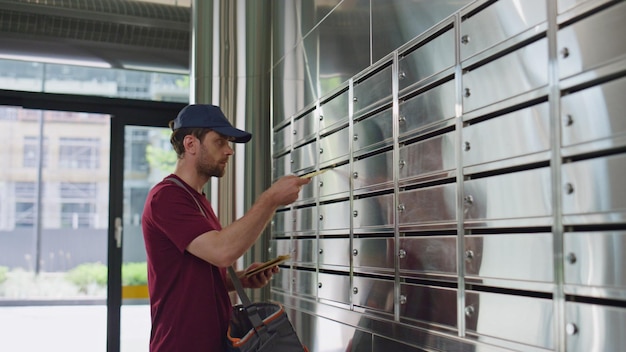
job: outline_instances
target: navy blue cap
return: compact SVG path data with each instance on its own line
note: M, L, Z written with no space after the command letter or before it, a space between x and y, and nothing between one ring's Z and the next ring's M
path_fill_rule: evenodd
M219 107L214 105L200 104L190 104L183 108L179 113L177 117L174 121L173 130L180 128L209 128L227 137L232 137L234 142L239 143L246 143L252 138L252 134L236 128L232 126Z

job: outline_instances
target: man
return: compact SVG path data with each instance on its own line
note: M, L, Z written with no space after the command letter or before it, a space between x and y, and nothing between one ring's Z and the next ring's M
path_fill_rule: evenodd
M178 157L174 173L156 185L148 194L142 218L142 224L148 262L148 281L150 296L152 327L149 347L152 352L175 351L187 352L202 351L225 351L224 344L231 308L228 292L234 288L225 268L231 265L253 245L279 206L289 204L296 200L301 187L311 181L291 175L283 177L261 194L256 202L243 217L223 228L202 191L203 186L210 178L223 176L230 156L234 153L229 142L242 143L248 142L252 137L250 133L234 128L216 105L187 105L169 125L172 129L171 142ZM262 288L279 268L273 267L248 278L242 277L243 286L249 288ZM261 263L254 263L247 270L254 268Z

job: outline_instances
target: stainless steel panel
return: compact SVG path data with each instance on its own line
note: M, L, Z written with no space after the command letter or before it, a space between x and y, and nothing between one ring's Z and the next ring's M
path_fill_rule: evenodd
M554 349L554 303L549 299L483 292L478 292L467 290L466 295L465 317L467 330L478 334L548 349Z
M282 268L272 276L270 285L273 290L291 291L290 290L292 286L291 283L291 270L289 269Z
M473 110L547 85L548 81L548 40L544 38L477 68L470 71L465 71L463 78L463 100L464 112L468 112Z
M318 260L321 266L329 265L336 266L341 266L350 267L350 262L351 251L350 246L350 238L325 238L319 240Z
M624 337L624 328L626 325L626 308L622 307L614 307L583 303L566 302L565 306L566 351L571 352L608 351L626 351L626 340Z
M441 325L451 327L457 327L457 290L447 288L404 283L400 285L400 316L407 319L415 320L437 325Z
M350 286L350 277L346 275L340 275L324 273L318 273L318 298L327 299L333 301L348 304L350 303L350 297L352 293L352 290Z
M318 120L316 117L316 110L311 110L305 114L294 119L293 124L293 128L292 132L293 136L293 144L298 145L305 141L314 137L317 130L318 124Z
M565 12L571 11L565 18L572 16L579 15L588 11L595 9L594 8L612 1L613 0L557 0L557 5L558 13L561 15ZM563 16L561 16L557 19L562 19Z
M557 32L557 41L559 77L562 79L600 66L621 57L626 53L626 40L598 40L598 38L612 38L615 33L624 33L626 29L626 24L623 20L626 16L626 3L622 2L563 28Z
M272 175L274 180L291 173L291 167L292 161L291 154L287 153L287 154L281 156L273 159L273 171Z
M317 189L315 180L315 176L314 176L310 183L301 187L300 192L298 196L298 198L294 204L314 202L314 200L317 196Z
M399 247L398 251L399 261L399 268L401 275L413 275L426 276L436 274L456 275L457 271L457 257L456 236L440 236L426 235L428 236L410 237L401 237L399 240Z
M393 237L379 237L375 238L354 238L352 241L352 264L355 271L368 271L366 270L377 271L381 270L393 272L395 265L395 260L396 254Z
M321 103L320 106L319 127L320 131L323 131L348 120L349 112L349 92L347 89L328 100Z
M336 320L343 321L347 319L343 311L328 319L299 310L287 311L291 322L302 344L306 346L309 352L336 352L340 351L345 352L357 351L362 352L373 352L371 346L371 334L359 331L352 326L340 323Z
M402 91L408 87L428 77L452 67L455 63L455 38L453 28L448 30L434 38L429 38L427 42L422 42L418 44L417 48L409 52L404 53L398 62L399 68L399 90Z
M508 159L506 166L510 166L528 161L528 155L536 153L550 151L550 123L548 103L542 103L475 124L463 129L463 143L461 147L464 151L462 157L464 167ZM509 160L518 156L518 160Z
M513 280L518 283L499 284L507 287L518 288L524 288L524 282L547 282L552 283L554 279L554 267L552 233L529 233L527 234L511 234L473 235L465 236L465 269L466 277L472 278L471 282L497 286L490 279ZM529 285L529 289L534 288Z
M435 175L440 175L435 178L446 178L447 173L456 169L456 159L455 155L456 149L456 132L453 131L414 143L402 146L399 150L399 179L402 184L413 179L417 179Z
M525 224L533 224L529 218L538 217L548 217L552 214L550 168L541 168L471 180L464 183L465 223L478 223L482 220L498 219L503 220L510 220L524 218Z
M624 99L624 91L626 91L626 78L621 78L561 97L562 146L566 147L572 145L626 135L626 120L623 115L626 110L626 99Z
M399 209L398 207L399 217L398 221L400 226L415 225L422 225L426 223L451 223L456 221L456 207L457 201L456 184L444 184L446 185L435 186L407 191L399 192L398 197Z
M334 91L350 78L366 69L372 62L369 54L371 49L371 40L369 35L371 26L369 18L370 0L356 0L347 2L342 0L335 8L332 3L323 3L323 9L318 16L319 24L312 32L306 35L307 40L311 36L309 49L306 54L309 65L319 62L319 84L310 86L320 90L320 96L325 96L330 92Z
M270 241L269 254L271 257L275 257L279 255L290 255L293 257L284 263L288 264L295 260L294 254L293 243L291 239L287 238L288 239L274 239Z
M389 151L380 154L376 154L362 159L355 160L353 164L353 171L352 175L353 181L353 189L357 190L367 188L384 188L385 186L389 187L393 185L393 151Z
M317 208L313 206L312 207L296 208L293 212L294 231L299 232L313 232L317 230L317 221L318 223L317 214Z
M334 168L320 175L314 177L312 181L317 183L319 187L319 194L320 198L350 192L350 164L345 164Z
M293 293L298 295L315 296L317 293L318 282L317 281L317 273L314 271L309 271L292 269L291 272L293 278L292 282L293 286Z
M272 150L274 154L280 153L290 148L291 146L292 129L290 124L287 125L276 131L273 135L273 141Z
M292 166L292 172L296 173L295 172L316 166L317 160L319 153L319 149L315 141L293 149L291 156L293 161Z
M363 230L368 228L372 228L376 229L393 227L395 223L395 211L394 194L386 194L377 196L355 199L353 203L353 211L352 215L353 219L353 228Z
M472 2L472 0L448 0L426 1L386 0L372 0L371 23L372 62L376 62L397 48L428 31L434 26L446 21L449 16L464 6ZM442 57L431 57L431 60L440 60Z
M349 132L348 128L344 128L327 136L320 137L319 141L320 147L319 153L320 153L319 159L320 167L323 167L331 162L335 162L347 159L348 154L350 150L349 146L350 146L349 140L350 140Z
M302 41L298 44L287 51L284 58L276 63L272 71L273 82L277 83L272 85L273 92L272 96L273 106L272 118L275 126L280 124L293 116L302 112L304 108L308 106L318 98L317 93L313 88L316 87L319 79L316 74L311 74L315 67L310 65L316 61L307 61L307 58Z
M626 259L624 255L626 251L626 231L613 231L611 232L569 232L564 234L564 272L565 292L572 294L582 294L604 298L626 299Z
M451 119L455 117L455 81L448 81L416 96L399 101L399 133L401 137L403 136L415 134L418 130L433 124L439 122Z
M511 0L501 0L494 3L477 13L468 18L465 18L461 24L461 59L464 60L475 54L491 47L498 43L523 32L547 20L547 9L546 0L527 0L523 1Z
M317 263L317 240L313 239L296 239L293 243L292 262L299 264L313 264ZM281 253L276 253L279 255Z
M564 164L562 168L563 205L564 223L568 224L581 222L623 222L626 211L626 184L623 179L626 169L626 153ZM599 218L585 220L585 217L567 217L573 214L582 215L599 215ZM620 219L619 214L622 214Z
M350 205L348 201L342 201L333 203L323 204L319 206L319 227L320 231L326 230L349 229L350 227Z
M365 308L386 313L393 314L394 310L394 280L384 280L355 276L353 280L352 297L352 301L354 305Z
M353 112L355 114L366 109L371 109L377 106L380 106L391 101L392 93L392 65L387 66L358 82L354 84L353 103Z
M294 227L293 213L289 210L283 211L277 211L274 216L271 222L271 228L273 236L278 236L282 235L287 234L293 231Z
M353 125L353 151L356 152L363 150L372 150L381 146L390 145L393 141L393 112L391 108L387 108L370 116L355 121Z

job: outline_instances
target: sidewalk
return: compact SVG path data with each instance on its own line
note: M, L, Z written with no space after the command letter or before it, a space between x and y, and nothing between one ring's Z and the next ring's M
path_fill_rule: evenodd
M52 306L0 307L0 352L106 352L106 305L88 305L86 306ZM149 305L123 305L121 309L121 352L147 352L150 327Z

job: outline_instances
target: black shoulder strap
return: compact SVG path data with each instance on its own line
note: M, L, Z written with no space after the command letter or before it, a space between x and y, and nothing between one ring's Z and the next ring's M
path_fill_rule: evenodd
M188 188L183 185L181 181L173 177L170 177L165 179L165 180L170 181L176 184L182 188L189 193L191 197L197 205L200 211L204 217L207 217L204 211L201 206L198 202L194 195L190 192Z

